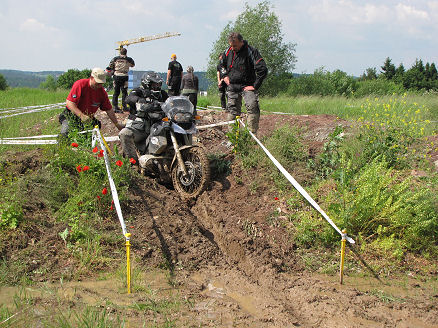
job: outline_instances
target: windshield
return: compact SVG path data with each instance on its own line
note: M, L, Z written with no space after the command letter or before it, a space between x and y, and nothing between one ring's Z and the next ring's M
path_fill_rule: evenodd
M194 107L193 105L186 96L173 96L168 98L162 106L162 109L166 115L170 118L172 118L175 114L180 113L189 113L193 115L194 113Z

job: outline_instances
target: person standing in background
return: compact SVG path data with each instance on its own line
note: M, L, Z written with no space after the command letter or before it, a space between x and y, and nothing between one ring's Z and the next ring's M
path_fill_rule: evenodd
M188 97L190 101L193 105L196 112L197 100L197 96L199 88L199 82L198 77L194 75L194 69L192 66L188 66L187 69L187 73L183 76L181 86L181 95L186 96Z
M217 66L217 75L218 87L220 95L221 105L222 110L226 111L227 109L226 94L227 86L223 79L224 77L224 69L221 68L221 62L223 58L223 54L222 52L219 56L219 63Z
M249 45L247 41L243 39L242 35L234 31L228 35L228 40L230 47L224 52L224 56L221 62L221 67L224 73L224 81L227 85L227 98L228 120L232 120L241 115L242 98L244 99L246 108L248 113L247 124L251 132L256 133L259 127L260 110L258 96L258 90L266 77L268 72L267 65L257 49Z
M127 56L127 48L120 48L120 55L113 58L106 69L109 74L113 75L114 95L113 93L112 104L116 113L120 113L122 112L118 106L118 98L120 94L120 91L122 91L122 107L124 111L129 111L126 105L125 100L127 95L128 85L128 81L129 77L128 74L130 67L135 67L135 63L132 58Z
M180 63L176 60L177 58L176 54L172 54L171 56L171 60L168 65L168 67L166 83L168 86L168 95L171 96L178 96L180 93L180 88L183 75L183 69Z

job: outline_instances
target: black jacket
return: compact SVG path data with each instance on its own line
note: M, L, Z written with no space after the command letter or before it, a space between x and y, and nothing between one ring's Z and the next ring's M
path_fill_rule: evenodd
M237 52L233 51L231 47L226 50L220 64L222 73L230 78L230 84L227 89L237 92L240 91L246 86L252 86L257 90L259 89L268 72L265 62L256 48L252 47L244 39L244 43L241 49Z
M157 111L161 110L161 105L160 107L159 102L164 102L168 98L168 94L162 89L160 95L157 99L153 97L150 90L142 88L143 87L139 87L132 90L130 94L126 98L126 102L129 106L130 110L130 114L128 118L134 120L136 117L137 111L136 107L136 103L139 102L146 103L151 105L150 111Z

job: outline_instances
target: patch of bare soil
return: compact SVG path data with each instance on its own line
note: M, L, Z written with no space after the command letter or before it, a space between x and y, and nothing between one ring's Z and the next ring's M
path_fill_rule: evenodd
M223 153L231 163L232 174L215 176L208 189L193 203L183 202L175 191L141 175L132 187L129 200L122 205L123 216L128 219L128 229L132 234L132 251L137 263L150 268L164 267L168 269L177 285L180 294L192 304L181 314L187 327L418 327L438 327L438 284L429 285L423 280L410 277L384 284L372 278L345 277L345 285L340 285L336 276L313 274L304 270L303 260L297 255L294 244L283 227L269 219L276 210L285 211L275 197L269 184L260 182L260 172L253 170L243 171L233 154L225 136L226 128L219 127L200 131L199 139L210 154ZM32 204L25 215L35 217L35 223L30 229L20 228L21 238L17 232L17 240L2 248L1 256L10 260L17 258L24 261L25 255L36 261L35 270L27 273L35 280L56 280L75 268L75 260L68 255L59 234L65 227L53 223L50 227L44 224L44 205ZM279 126L299 126L305 128L305 137L312 152L318 153L325 140L338 124L349 125L329 115L308 116L262 115L259 136L267 136ZM201 125L226 120L223 112L201 112L203 119ZM117 218L113 216L101 224L103 228L117 233L121 233ZM116 131L104 114L102 118L105 135L115 135ZM137 322L139 315L137 310L120 314L131 322ZM136 290L129 301L140 302L144 294ZM22 155L18 162L25 163L34 154ZM112 296L105 295L105 299L117 299L117 290ZM83 298L72 300L73 304L87 301ZM120 249L114 252L114 257L120 257ZM149 323L154 319L156 314L150 314ZM96 295L103 289L96 286ZM120 119L127 114L117 114ZM43 237L50 230L53 234Z

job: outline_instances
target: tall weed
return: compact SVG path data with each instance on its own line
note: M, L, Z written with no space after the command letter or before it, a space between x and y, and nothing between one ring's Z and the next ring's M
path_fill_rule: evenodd
M348 188L339 185L337 189L344 192L338 196L338 201L333 201L328 207L333 217L338 218L340 225L348 230L352 234L367 240L383 239L390 237L401 240L405 248L418 251L425 250L430 246L437 245L438 226L437 203L427 190L416 185L411 177L405 177L400 173L389 167L388 163L380 156L364 167L351 181Z

